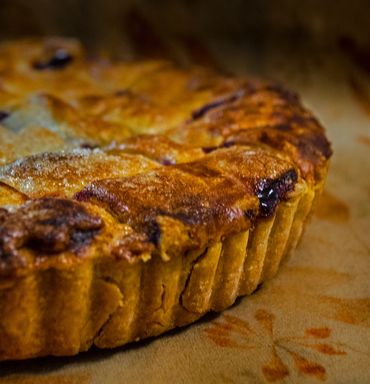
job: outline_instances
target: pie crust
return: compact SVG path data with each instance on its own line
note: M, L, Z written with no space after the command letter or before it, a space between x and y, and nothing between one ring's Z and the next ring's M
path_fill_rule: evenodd
M2 43L0 51L0 360L21 359L49 355L74 355L91 347L110 348L155 335L193 322L209 311L221 311L234 303L237 297L250 294L263 282L275 275L282 262L296 246L325 181L331 150L322 126L301 104L298 95L274 83L236 78L199 67L183 69L164 61L114 62L104 58L90 60L76 40L49 38L42 40L31 39Z

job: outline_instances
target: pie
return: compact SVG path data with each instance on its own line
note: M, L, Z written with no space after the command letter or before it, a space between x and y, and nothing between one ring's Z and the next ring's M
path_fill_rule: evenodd
M0 50L0 360L23 359L48 355L74 355L91 347L112 348L194 322L209 311L220 311L232 305L238 296L250 295L263 282L275 275L280 265L297 243L325 180L331 149L323 128L313 115L303 107L297 95L275 83L237 78L198 67L184 69L165 61L117 62L103 58L90 59L76 40L48 38L43 40L31 39L2 43Z

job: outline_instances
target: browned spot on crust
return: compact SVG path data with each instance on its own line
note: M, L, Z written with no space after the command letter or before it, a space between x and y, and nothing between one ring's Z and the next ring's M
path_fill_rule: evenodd
M172 61L176 61L174 56L170 50L165 45L157 32L150 23L146 20L138 9L132 7L124 17L124 25L126 34L129 36L135 50L136 56L142 58L166 58Z
M349 208L346 203L341 200L328 192L324 191L320 198L315 212L316 216L321 219L333 222L340 223L344 223L348 221L350 217L350 212Z
M0 211L0 273L11 273L15 269L26 266L30 260L28 256L21 251L24 249L33 249L40 253L48 254L59 253L70 249L77 253L80 249L88 244L102 227L103 223L100 218L90 215L80 203L65 199L45 198L29 201L13 211L4 210Z
M289 376L289 370L287 366L286 366L278 355L276 351L274 349L272 356L272 357L269 363L262 366L262 372L267 380L272 382L282 380L286 377Z
M353 92L355 99L359 105L366 114L370 116L370 95L359 81L352 77L349 81L350 86Z
M50 384L87 384L91 382L91 374L61 374L59 375L12 375L8 377L0 379L0 384Z
M359 142L370 147L370 137L363 135L359 135L358 138L358 142Z

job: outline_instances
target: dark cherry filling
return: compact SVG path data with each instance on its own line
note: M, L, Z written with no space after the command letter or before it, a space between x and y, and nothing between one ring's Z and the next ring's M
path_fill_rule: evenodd
M245 94L245 90L241 89L233 94L225 97L222 97L212 102L208 103L204 105L198 109L192 112L192 119L194 120L198 119L202 117L211 110L227 104L235 102Z
M8 117L9 117L10 113L5 111L0 111L0 122L4 120Z
M171 159L167 158L163 158L159 160L159 162L160 164L165 166L174 165L175 163L176 162Z
M210 153L220 148L217 146L210 146L208 147L202 147L202 151L206 154Z
M225 142L218 146L214 146L204 147L201 148L203 152L207 154L219 149L224 148L229 148L235 145L236 143L233 141L225 141Z
M297 174L294 170L290 170L283 175L280 179L274 180L267 179L263 180L258 184L257 189L257 196L259 200L260 204L260 216L265 217L271 216L274 212L280 200L284 199L287 193L294 190L294 186L297 180Z
M62 69L68 65L69 63L73 61L73 56L68 52L63 49L58 49L54 54L52 57L47 60L43 61L37 61L32 64L33 68L37 70L56 69Z
M98 145L93 143L85 142L83 143L82 143L78 146L82 149L90 149L92 150L98 148Z
M155 220L153 220L146 223L147 231L148 238L151 243L157 246L160 242L161 233L160 228L158 224Z

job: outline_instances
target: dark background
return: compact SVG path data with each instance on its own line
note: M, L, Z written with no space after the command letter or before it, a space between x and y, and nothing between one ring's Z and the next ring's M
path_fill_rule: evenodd
M198 0L65 0L61 1L43 0L0 0L0 39L6 39L34 35L63 35L79 37L91 49L107 51L129 57L136 54L137 46L141 46L141 53L149 56L172 55L181 61L181 54L175 53L178 40L190 45L200 41L224 40L235 43L242 42L253 49L262 49L271 43L295 46L304 45L308 47L313 46L323 49L340 43L349 46L354 41L362 47L370 47L370 1L366 0L305 1L287 0L270 1L232 0Z

